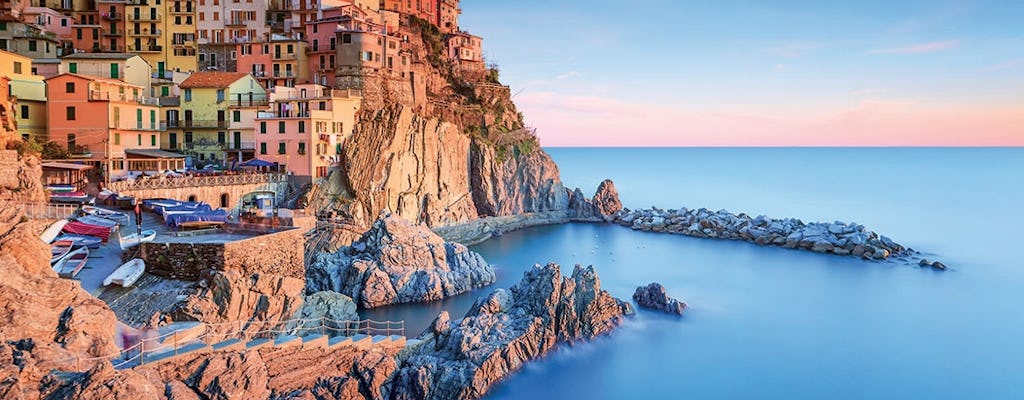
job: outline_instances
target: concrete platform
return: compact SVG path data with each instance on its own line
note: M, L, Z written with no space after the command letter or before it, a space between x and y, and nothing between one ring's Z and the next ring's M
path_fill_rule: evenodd
M367 335L358 334L352 337L352 342L354 347L361 349L369 349L373 344L373 338Z
M263 338L265 339L255 339L251 341L246 344L246 350L255 350L274 345L274 340Z
M147 354L144 358L144 364L149 364L167 361L186 355L194 355L203 351L207 351L211 349L206 343L200 342L195 342L178 348L164 351L151 355Z
M274 342L274 347L279 348L285 348L289 347L302 346L303 342L302 338L297 336L286 335L277 338Z
M352 338L347 336L336 336L329 339L328 346L329 349L333 349L339 347L349 346L353 345Z
M158 328L158 334L163 338L159 341L160 345L175 345L192 341L196 339L205 333L207 328L206 325L198 322L177 322Z
M245 349L245 344L242 340L238 339L231 339L217 343L212 346L212 349L216 351L239 351Z
M315 335L306 336L302 338L302 345L303 349L321 348L322 349L328 347L330 338L326 335L319 334Z

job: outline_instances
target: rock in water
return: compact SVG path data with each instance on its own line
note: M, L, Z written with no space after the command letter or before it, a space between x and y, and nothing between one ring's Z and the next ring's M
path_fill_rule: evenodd
M307 292L328 291L339 292L351 297L362 308L372 308L392 304L439 300L491 284L496 280L494 270L479 254L471 251L461 244L444 242L440 237L422 225L414 225L399 217L387 215L378 220L356 243L338 253L321 255L310 267L307 273Z
M605 179L599 186L593 200L593 204L601 215L608 219L617 214L623 207L613 181L609 179Z
M423 345L416 348L395 374L392 384L392 399L476 399L482 397L493 384L505 378L528 362L544 355L558 344L590 339L614 329L631 311L629 304L615 298L600 288L599 278L592 267L576 266L571 277L561 277L558 264L547 264L525 272L522 280L509 290L499 289L476 302L461 321L449 322L444 312L423 336Z
M682 315L688 306L683 302L668 296L664 287L658 283L652 283L646 286L638 287L633 295L633 299L642 307L649 308L672 314Z

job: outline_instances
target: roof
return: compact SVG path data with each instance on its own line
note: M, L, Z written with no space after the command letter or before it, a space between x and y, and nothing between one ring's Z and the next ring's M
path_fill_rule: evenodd
M47 162L40 165L44 168L59 169L70 170L74 170L79 171L92 169L94 167L90 165L68 163L60 162Z
M74 73L69 73L65 72L45 79L47 81L65 76L70 76L85 80L109 83L114 84L127 86L139 88L142 88L142 86L137 85L123 81L124 80L97 77L93 76Z
M248 75L248 73L232 72L196 72L178 86L181 88L225 88Z
M128 154L136 155L153 158L185 158L185 156L181 154L166 151L157 149L124 149L125 153Z
M63 59L104 59L102 60L117 59L126 60L137 56L136 54L128 53L75 53L61 57Z

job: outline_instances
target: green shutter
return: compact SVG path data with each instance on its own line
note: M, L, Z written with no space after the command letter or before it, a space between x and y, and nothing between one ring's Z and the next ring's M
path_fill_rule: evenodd
M69 63L69 72L72 73L77 73L77 63L73 62L71 63Z
M156 111L154 110L150 110L151 128L155 130L156 128L156 122L157 120L156 115Z
M119 78L119 74L118 65L115 63L111 63L110 66L110 77L113 79L117 79Z
M137 109L137 129L142 129L143 127L143 113L142 109ZM139 144L140 146L141 144L141 137L140 135Z

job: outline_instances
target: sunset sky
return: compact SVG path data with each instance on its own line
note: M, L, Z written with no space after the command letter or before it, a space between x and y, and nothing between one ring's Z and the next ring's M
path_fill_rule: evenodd
M517 103L546 146L677 146L988 145L1024 145L1024 1L743 1L739 0L614 2L610 1L530 0L514 1L462 0L461 27L485 38L485 58L500 65L503 82L512 86Z

